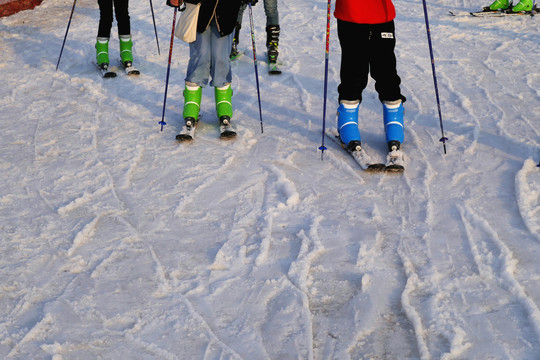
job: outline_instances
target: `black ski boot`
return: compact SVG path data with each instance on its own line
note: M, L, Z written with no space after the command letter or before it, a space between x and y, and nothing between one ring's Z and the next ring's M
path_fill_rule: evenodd
M280 32L280 25L269 25L266 27L267 37L267 42L266 42L268 58L270 64L274 64L277 63L277 59L279 54L278 49L279 38Z
M233 39L233 41L230 54L230 59L233 60L237 58L240 54L238 50L239 38L239 33L241 28L241 24L240 23L236 23L235 27L235 31Z

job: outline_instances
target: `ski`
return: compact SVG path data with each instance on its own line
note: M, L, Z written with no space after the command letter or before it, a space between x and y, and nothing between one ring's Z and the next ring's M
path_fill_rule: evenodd
M230 139L236 137L237 134L235 130L232 126L230 122L230 118L227 116L222 116L222 119L220 119L220 138L225 139Z
M402 150L398 149L397 150L393 150L388 153L387 158L385 169L388 172L403 172L404 170L404 155Z
M176 140L180 142L189 141L193 140L195 136L196 126L197 128L198 120L194 122L194 118L190 117L191 118L186 118L185 123L180 132L176 136Z
M196 132L198 121L193 125L191 125L191 122L187 122L182 128L180 132L176 136L176 140L179 142L188 142L194 140ZM220 125L220 139L231 139L236 137L237 133L236 131L227 119L223 120Z
M100 64L102 65L96 65L100 71L101 74L103 78L113 78L117 76L116 72L113 71L109 69L108 64L104 63Z
M268 73L271 75L278 75L282 73L282 72L278 66L278 64L276 63L269 63L268 66Z
M386 164L374 162L371 158L367 153L365 149L361 148L359 143L355 150L351 150L345 147L345 144L340 140L337 129L333 128L327 130L326 133L327 136L339 145L348 153L352 156L355 161L359 164L362 169L368 172L384 172L386 169Z
M540 9L535 5L531 11L517 12L512 12L511 8L504 10L492 10L488 7L484 7L482 11L469 12L465 11L461 12L455 11L449 11L449 15L454 16L461 16L466 15L464 16L483 17L495 17L518 16L529 16L533 17L535 15L540 13Z
M124 62L123 61L122 65L127 76L135 76L140 75L140 71L133 66L132 62L128 61Z
M181 130L176 136L176 140L180 142L190 141L194 139L195 135L196 125L194 126L190 126L184 125Z
M229 128L226 128L222 126L220 128L220 138L225 139L231 139L237 136L237 132Z

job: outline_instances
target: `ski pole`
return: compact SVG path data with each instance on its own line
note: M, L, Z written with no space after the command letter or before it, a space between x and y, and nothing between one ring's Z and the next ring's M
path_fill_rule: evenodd
M158 55L160 55L160 49L158 37L156 26L156 24L155 20L153 7L152 0L148 0L150 1L150 5L152 17L155 34L157 46L158 51Z
M263 125L262 112L259 81L257 62L256 51L255 41L254 28L253 20L252 7L251 3L252 2L248 3L249 7L250 23L251 29L252 45L254 65L256 81L258 98L259 112L260 117L261 133L263 133Z
M439 117L440 123L441 134L442 136L439 141L443 143L444 152L446 155L446 146L445 142L449 139L444 135L442 116L437 81L435 67L435 63L433 54L429 23L428 16L426 0L422 0L423 4L425 19L428 43L431 61L432 71L435 91Z
M159 123L161 126L161 131L163 131L163 128L166 123L164 120L165 114L167 96L167 92L169 80L170 71L172 55L174 38L175 26L176 22L177 10L178 10L175 6L174 11L174 13L172 27L170 43L169 52L168 63L166 77L166 81L165 88L163 105L162 118L160 122Z
M56 67L56 71L58 69L60 61L64 47L66 41L72 18L76 4L76 1L78 0L74 0L71 12L68 23L66 31L63 42L59 56Z
M319 149L321 152L321 160L323 159L323 155L325 150L327 149L324 144L325 137L326 117L327 88L328 78L329 49L330 39L330 30L331 8L331 0L328 0L327 11L327 16L326 39L325 62L324 89L323 111L322 130L322 143Z

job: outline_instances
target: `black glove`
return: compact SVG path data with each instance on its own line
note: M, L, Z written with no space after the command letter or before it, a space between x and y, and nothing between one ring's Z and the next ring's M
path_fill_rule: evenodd
M242 5L243 4L247 4L245 5L251 4L251 6L253 6L259 1L257 0L241 0Z

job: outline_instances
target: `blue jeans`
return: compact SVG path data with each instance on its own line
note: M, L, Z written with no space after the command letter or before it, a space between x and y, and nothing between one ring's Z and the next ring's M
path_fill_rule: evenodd
M275 25L279 25L278 6L278 0L264 0L264 8L266 16L266 26ZM241 6L238 14L237 23L242 24L243 13L247 6L247 3Z
M193 83L203 87L207 85L211 76L210 86L217 87L222 87L232 82L232 74L229 56L233 40L234 33L223 37L220 36L215 21L212 21L211 25L202 33L197 33L195 42L190 43L190 56L185 81Z

